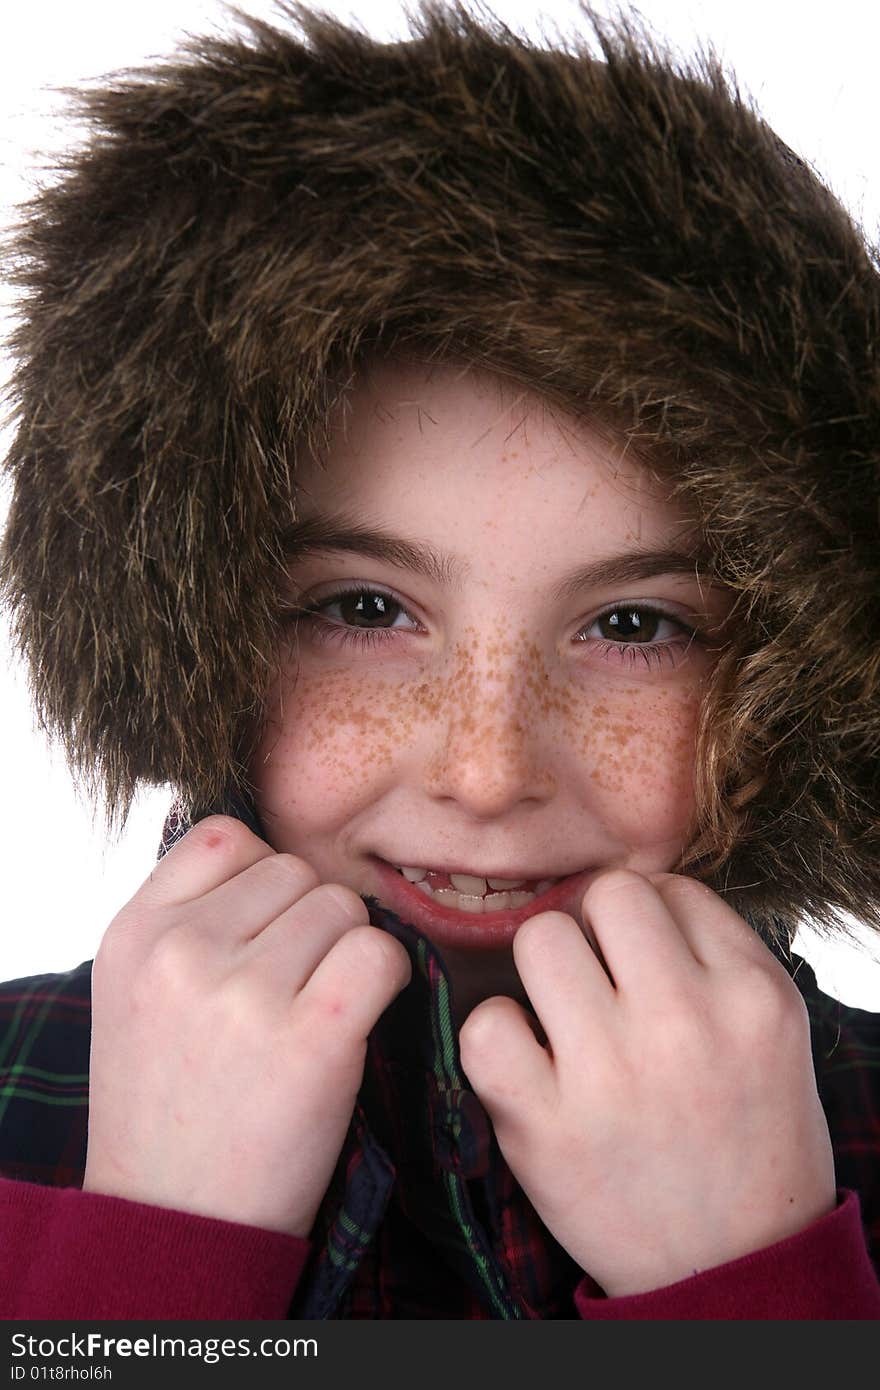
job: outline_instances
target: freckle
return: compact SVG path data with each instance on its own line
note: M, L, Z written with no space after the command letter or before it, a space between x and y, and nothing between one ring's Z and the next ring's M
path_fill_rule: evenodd
M625 743L637 736L638 731L634 725L630 724L618 724L610 726L609 731L610 737L614 740L620 743Z
M616 777L608 775L609 769L594 769L590 774L591 778L601 790L617 792L622 790L622 783L620 777Z

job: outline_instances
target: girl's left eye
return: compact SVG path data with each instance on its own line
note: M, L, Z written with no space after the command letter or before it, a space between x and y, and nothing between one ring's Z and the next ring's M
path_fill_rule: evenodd
M659 664L663 660L677 662L694 641L703 641L703 635L679 618L647 602L633 601L620 603L607 609L581 628L574 638L576 642L590 645L591 650L607 660L629 663ZM393 633L417 631L419 625L400 601L390 594L376 588L361 586L342 590L311 603L289 609L291 616L310 622L316 640L368 647L388 641Z

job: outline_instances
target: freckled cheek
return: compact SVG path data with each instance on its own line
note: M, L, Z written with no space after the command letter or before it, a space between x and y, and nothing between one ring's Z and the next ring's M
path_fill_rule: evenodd
M268 810L309 818L332 819L337 808L350 815L361 798L368 797L385 783L406 756L418 717L419 697L405 687L362 674L356 680L346 671L290 672L270 701L270 717L251 770L260 804Z
M694 809L693 771L699 695L657 689L616 694L614 698L598 699L592 704L588 726L582 725L578 742L586 781L585 793L607 824L631 844L658 842L684 833Z

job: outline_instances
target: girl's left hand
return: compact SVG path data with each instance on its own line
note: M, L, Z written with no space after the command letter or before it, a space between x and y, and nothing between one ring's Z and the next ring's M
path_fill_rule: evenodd
M835 1175L828 1127L816 1090L806 1005L790 977L753 930L707 886L683 876L610 870L593 881L583 897L584 924L594 932L607 972L573 918L560 912L543 912L522 925L514 940L514 961L548 1041L539 1043L524 1009L510 998L491 998L472 1010L461 1031L461 1058L470 1083L492 1119L502 1153L547 1228L609 1296L635 1294L666 1286L792 1236L835 1207Z

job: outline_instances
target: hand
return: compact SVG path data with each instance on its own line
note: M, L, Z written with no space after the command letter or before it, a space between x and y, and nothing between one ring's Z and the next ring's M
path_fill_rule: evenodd
M344 1140L362 1076L368 1031L410 976L409 958L396 939L370 926L366 906L351 889L320 882L312 867L293 855L276 853L237 820L213 815L197 824L159 863L146 883L110 924L94 961L89 1136L84 1189L303 1236L309 1233Z
M461 1029L461 1058L470 1083L488 1111L509 1166L549 1230L610 1297L658 1289L791 1236L834 1208L836 1193L831 1143L814 1078L806 1006L789 976L752 929L708 887L683 876L611 870L593 881L583 898L584 926L594 931L608 974L570 915L545 912L524 923L514 939L514 959L526 992L546 1033L547 1047L537 1041L526 1012L511 999L488 999L472 1012Z

